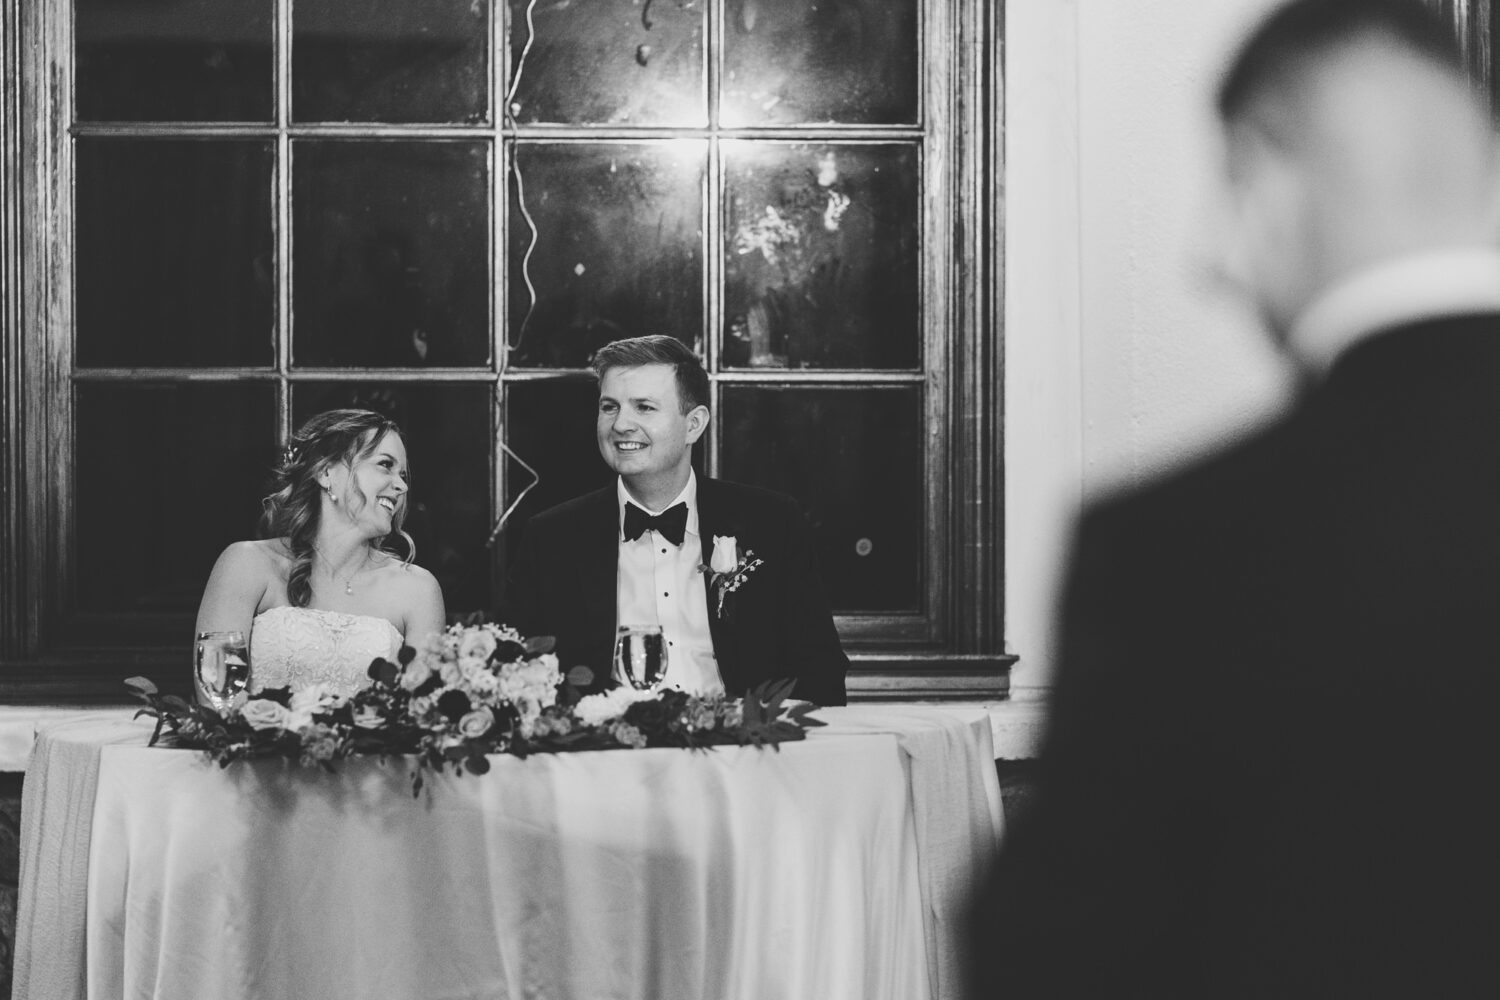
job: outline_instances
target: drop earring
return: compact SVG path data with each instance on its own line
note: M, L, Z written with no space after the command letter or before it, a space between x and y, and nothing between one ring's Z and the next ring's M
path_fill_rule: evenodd
M325 485L324 489L328 496L329 500L333 503L338 504L338 499L332 490L331 485Z

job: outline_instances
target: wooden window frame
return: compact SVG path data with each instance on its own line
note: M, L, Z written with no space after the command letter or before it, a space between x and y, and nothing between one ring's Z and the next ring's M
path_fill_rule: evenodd
M926 400L927 614L840 616L839 625L854 664L849 683L853 698L959 698L1004 696L1011 657L1003 653L1002 225L1003 185L1002 5L981 0L924 0L923 126L736 129L733 135L813 141L923 138L922 370L911 372L719 372L713 362L719 330L709 325L715 397L724 385L765 384L816 386L910 384L922 386ZM3 702L119 702L122 671L174 671L182 658L170 649L102 647L97 636L63 635L72 571L72 318L70 93L72 68L70 1L0 0L0 133L0 297L0 410L0 693ZM417 370L287 369L289 239L284 199L278 234L280 365L264 375L281 383L332 376L389 380L482 379L504 383L577 373L504 369L504 208L508 200L503 138L638 139L643 131L498 124L490 126L494 140L494 372ZM711 297L719 295L719 206L713 207L705 236ZM360 135L471 134L462 128L376 126L345 130ZM277 4L278 60L288 61L288 0ZM498 2L492 21L496 54L504 53L506 6ZM150 377L156 369L90 371L88 379ZM228 126L193 128L203 134L261 135L268 129ZM242 377L239 372L172 371L172 380ZM280 95L278 142L288 143L286 94ZM504 462L494 462L495 496L505 496ZM92 124L77 132L109 134L112 126ZM501 421L503 398L497 390L493 419ZM338 135L340 126L318 126L309 131ZM710 443L710 469L716 465L717 437Z

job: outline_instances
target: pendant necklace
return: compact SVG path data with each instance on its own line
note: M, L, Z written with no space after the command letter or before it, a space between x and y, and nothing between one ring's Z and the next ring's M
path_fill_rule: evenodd
M369 550L367 546L364 557L359 566L344 580L344 591L346 595L352 596L352 578L364 570L369 561ZM330 577L337 585L338 579L328 560L315 545L314 550L329 568Z

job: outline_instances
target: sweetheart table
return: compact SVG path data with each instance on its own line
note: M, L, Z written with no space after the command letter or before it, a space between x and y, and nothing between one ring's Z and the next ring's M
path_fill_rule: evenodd
M986 715L920 707L864 705L819 711L829 725L777 750L726 746L705 752L659 749L492 757L488 775L428 776L430 790L413 799L407 759L342 761L334 774L269 759L220 769L199 752L147 747L146 723L83 717L40 732L24 785L21 890L17 921L15 994L37 1000L140 997L557 998L640 1000L947 1000L961 995L959 946L968 896L998 844L1002 818Z

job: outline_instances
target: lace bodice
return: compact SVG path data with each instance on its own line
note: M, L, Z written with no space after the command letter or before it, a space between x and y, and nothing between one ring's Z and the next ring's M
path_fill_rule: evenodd
M282 606L269 609L254 618L250 636L251 691L288 686L300 688L315 682L328 682L339 694L350 694L368 684L368 667L375 657L395 658L403 638L395 626L384 618L307 608Z

